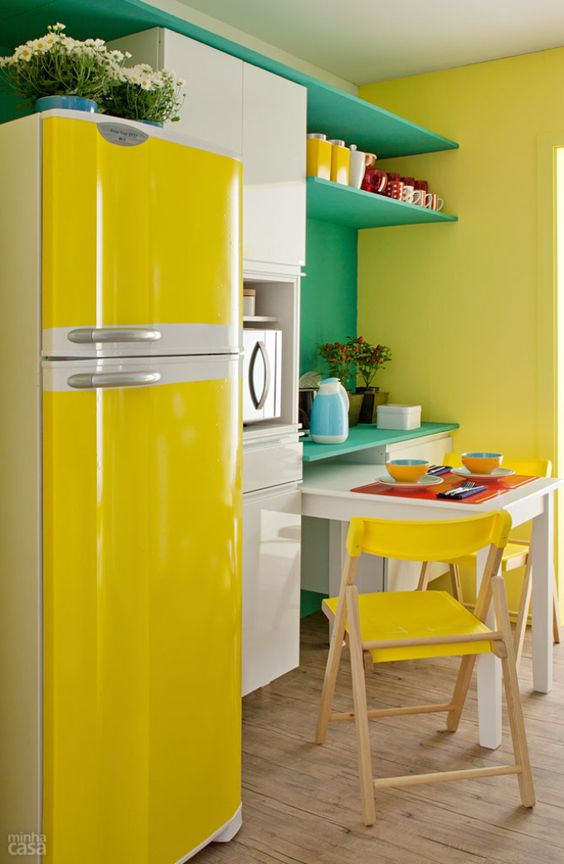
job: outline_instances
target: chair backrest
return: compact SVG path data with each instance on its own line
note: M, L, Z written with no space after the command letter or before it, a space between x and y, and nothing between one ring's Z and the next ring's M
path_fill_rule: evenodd
M514 459L504 458L503 462L503 466L514 470L516 474L543 477L550 477L552 474L552 464L550 460L546 459ZM450 467L460 467L462 464L461 455L457 453L447 453L443 460L444 464Z
M347 539L347 552L352 559L364 552L382 557L402 560L431 561L452 560L472 554L485 547L491 546L501 549L505 548L511 526L511 518L506 511L501 510L457 519L434 521L409 521L351 518Z

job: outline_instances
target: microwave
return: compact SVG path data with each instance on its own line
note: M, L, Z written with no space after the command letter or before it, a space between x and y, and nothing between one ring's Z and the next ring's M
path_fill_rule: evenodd
M243 330L243 422L247 424L281 417L281 406L282 332L278 330L249 328Z

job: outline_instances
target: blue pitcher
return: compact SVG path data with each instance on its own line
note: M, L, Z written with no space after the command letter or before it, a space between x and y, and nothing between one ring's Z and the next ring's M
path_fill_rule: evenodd
M319 391L313 402L310 421L310 435L313 442L328 444L342 443L347 439L349 430L348 419L349 402L346 391L337 378L329 378L321 381L319 385Z

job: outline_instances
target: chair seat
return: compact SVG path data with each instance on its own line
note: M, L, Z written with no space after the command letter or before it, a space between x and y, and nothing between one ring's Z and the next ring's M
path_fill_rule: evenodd
M505 547L502 558L502 569L510 562L516 559L523 559L524 564L529 550L529 544L524 542L510 541ZM457 559L452 562L460 566L475 566L477 556L474 554Z
M406 591L363 594L358 594L361 626L361 637L363 642L435 637L463 634L487 633L492 631L446 591ZM474 642L371 649L373 662L383 662L444 656L459 656L491 652L491 642ZM337 596L323 600L323 610L329 619L333 621L338 603Z

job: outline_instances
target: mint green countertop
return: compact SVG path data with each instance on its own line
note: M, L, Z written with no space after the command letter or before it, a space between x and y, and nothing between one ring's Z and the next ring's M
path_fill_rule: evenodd
M317 444L311 441L309 436L303 439L303 462L310 462L337 457L345 454L372 448L386 446L421 437L454 430L460 427L457 423L437 423L423 422L419 429L407 430L392 430L378 429L375 425L367 424L361 424L350 429L348 440L341 444Z

